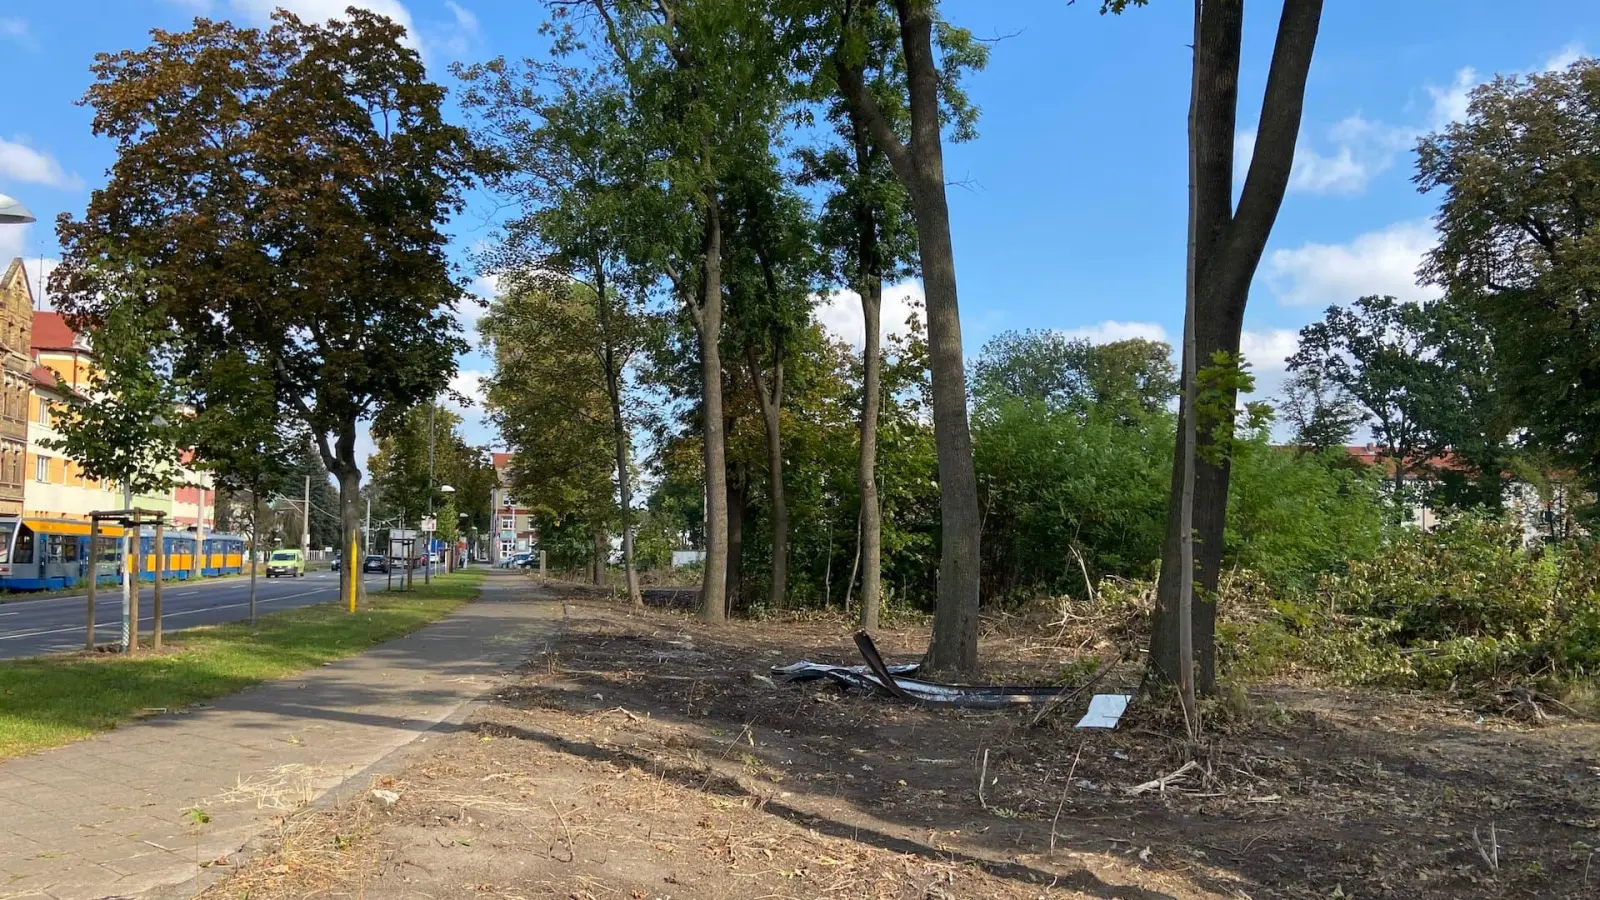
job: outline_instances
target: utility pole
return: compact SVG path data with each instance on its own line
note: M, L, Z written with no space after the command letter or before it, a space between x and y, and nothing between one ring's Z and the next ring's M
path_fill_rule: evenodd
M309 560L310 544L310 529L309 524L311 508L311 477L307 475L304 481L304 497L302 539L301 545L304 557Z
M137 544L137 528L125 526L122 543L122 596L123 602L122 643L123 653L131 652L137 648L137 611L134 605L132 581L136 569L134 565L134 551ZM123 492L123 510L131 510L133 503L133 497L131 488L125 485Z
M195 538L195 548L192 557L193 566L192 577L197 579L203 576L206 533L205 513L206 509L206 487L203 482L197 487L199 491ZM215 493L212 500L215 502Z
M371 523L371 501L370 496L366 499L365 527L364 534L364 549L363 556L370 555Z
M434 504L433 500L435 465L435 417L436 403L430 400L429 417L429 433L428 456L429 469L428 480L428 513L430 521L434 515ZM425 584L429 584L433 560L433 532L431 528L427 533L427 540L424 572Z

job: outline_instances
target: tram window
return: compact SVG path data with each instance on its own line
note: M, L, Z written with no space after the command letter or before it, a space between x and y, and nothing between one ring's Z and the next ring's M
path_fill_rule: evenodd
M9 563L9 559L11 542L16 526L13 522L0 523L0 564L4 564Z
M26 525L21 525L18 530L12 562L16 564L32 564L34 556L34 531Z
M80 549L79 540L75 537L64 537L62 540L62 550L61 557L62 561L70 563L79 561L80 555Z

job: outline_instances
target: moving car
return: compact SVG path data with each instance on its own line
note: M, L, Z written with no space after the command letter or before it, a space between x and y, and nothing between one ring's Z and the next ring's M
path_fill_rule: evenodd
M390 568L389 560L383 554L372 554L365 557L362 568L363 573L387 573Z
M342 552L335 552L331 559L330 571L337 572L340 570L342 559Z
M266 577L270 578L283 576L296 577L301 577L305 575L305 558L303 552L297 549L280 549L272 552L268 558L266 570Z

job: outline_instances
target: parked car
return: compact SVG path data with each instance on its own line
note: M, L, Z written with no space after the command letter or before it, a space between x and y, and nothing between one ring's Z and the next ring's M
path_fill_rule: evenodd
M342 560L342 552L335 552L331 558L330 570L337 573L340 569Z
M266 577L270 578L283 576L294 577L301 577L305 575L305 557L302 551L297 549L289 550L274 550L267 559Z
M363 573L387 573L390 569L389 559L381 554L372 554L365 557L362 568Z

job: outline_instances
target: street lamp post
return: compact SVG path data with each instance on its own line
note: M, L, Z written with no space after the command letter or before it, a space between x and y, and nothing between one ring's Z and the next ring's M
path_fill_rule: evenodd
M433 527L427 528L428 533L425 562L425 584L429 582L429 578L433 565L434 543L437 531L437 521L431 509L433 499L430 493L430 503L429 524ZM456 489L447 483L439 486L438 493L447 497L455 493Z

